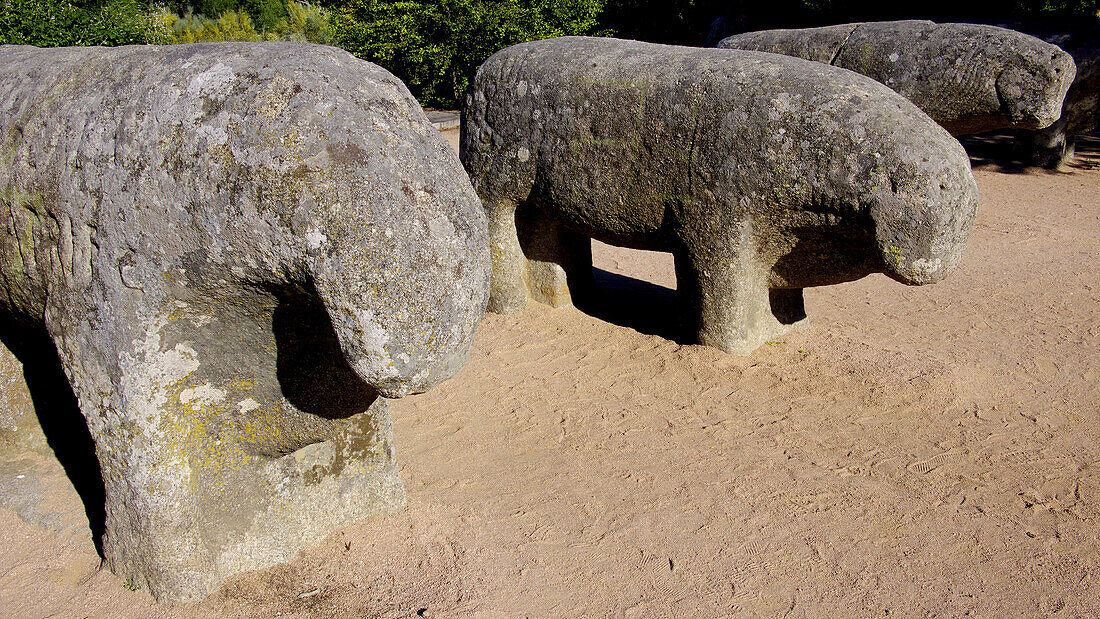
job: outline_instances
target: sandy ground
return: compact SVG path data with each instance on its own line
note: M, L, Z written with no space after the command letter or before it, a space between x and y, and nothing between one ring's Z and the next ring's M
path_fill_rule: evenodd
M283 566L239 575L201 604L163 608L100 568L84 526L41 528L0 509L0 615L25 617L380 616L800 616L1098 616L1100 597L1100 169L1082 159L1062 173L1007 171L993 164L976 168L982 201L964 263L948 280L910 289L881 276L805 293L810 325L743 358L669 340L674 282L669 256L596 246L596 265L605 296L586 311L533 305L519 315L486 315L465 369L430 393L393 402L397 452L409 493L409 507L398 516L357 522ZM48 466L28 459L19 466Z

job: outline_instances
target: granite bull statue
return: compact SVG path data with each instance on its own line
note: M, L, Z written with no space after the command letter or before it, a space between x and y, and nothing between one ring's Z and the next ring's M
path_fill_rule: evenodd
M667 46L611 39L567 37L517 45L492 55L478 70L463 111L460 156L488 212L492 271L489 310L508 313L524 307L530 297L556 306L571 302L571 288L592 286L590 237L620 246L673 252L685 320L699 343L744 355L805 317L802 288L846 281L881 271L908 285L939 281L959 261L976 208L977 193L966 153L955 139L903 97L867 77L826 65L774 54Z
M1073 59L1058 47L1017 31L985 25L906 20L902 21L843 24L817 28L747 32L722 39L716 47L778 53L829 64L869 76L905 96L954 135L970 134L1004 128L1039 129L1056 122L1075 71Z
M1077 70L1076 76L1065 98L1060 119L1048 127L1038 130L1018 130L1016 138L1017 152L1026 163L1055 169L1075 156L1077 136L1091 132L1100 127L1100 29L1094 29L1090 32L1043 36L1045 40L1058 42L1074 59Z
M0 316L32 330L46 330L93 437L106 493L105 561L116 574L168 602L201 598L230 574L290 559L297 550L352 520L401 508L405 494L391 451L392 431L384 399L426 390L461 367L486 302L489 266L485 214L456 157L398 78L341 50L313 45L224 43L159 47L65 48L0 47Z

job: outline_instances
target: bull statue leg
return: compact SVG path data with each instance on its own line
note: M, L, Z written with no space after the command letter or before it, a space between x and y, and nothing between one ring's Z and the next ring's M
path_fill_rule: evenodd
M100 411L88 417L105 483L107 531L103 545L107 566L124 580L148 588L164 599L186 599L215 587L222 577L254 563L258 551L268 560L291 560L301 543L287 543L308 531L329 530L364 516L390 513L404 506L404 490L391 452L392 431L385 401L348 366L320 299L309 291L288 288L270 291L222 290L209 294L180 294L153 312L116 313L94 329L117 337L95 339L69 336L82 330L66 318L54 338L83 411ZM114 397L101 388L114 382L121 375ZM140 305L156 308L155 300L147 297ZM110 352L121 351L115 362Z
M574 294L589 290L593 287L591 245L590 239L563 226L558 219L548 216L535 205L526 203L518 206L511 201L498 201L488 207L493 274L488 310L500 313L510 313L522 310L530 299L556 307L571 305Z
M770 289L768 283L772 265L760 250L750 221L745 220L727 237L714 235L704 239L694 239L690 249L675 252L675 259L678 289L684 317L697 317L694 332L696 342L737 354L748 354L766 342L791 330L805 319L801 289Z
M1016 157L1029 165L1033 165L1055 170L1065 163L1073 159L1075 152L1075 135L1067 135L1065 119L1061 119L1048 127L1039 131L1022 130L1016 131L1014 147Z
M549 215L533 204L520 209L516 216L516 225L521 246L526 260L527 289L530 299L556 307L572 304L575 296L587 294L593 287L591 239L564 226L559 219Z
M528 299L527 274L526 263L517 233L516 222L517 202L501 199L485 205L488 218L489 237L492 271L488 307L489 311L500 313L511 313L520 311L526 306Z

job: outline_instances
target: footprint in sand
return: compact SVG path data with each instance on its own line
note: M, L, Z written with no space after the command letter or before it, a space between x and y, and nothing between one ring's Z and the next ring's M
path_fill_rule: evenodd
M912 472L923 475L931 471L948 462L949 458L948 454L940 454L929 459L911 464L909 468Z

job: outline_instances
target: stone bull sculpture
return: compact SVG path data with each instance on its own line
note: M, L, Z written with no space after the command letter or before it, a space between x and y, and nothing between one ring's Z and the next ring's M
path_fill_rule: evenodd
M405 494L391 452L391 427L384 399L423 391L452 375L463 363L486 300L488 268L485 216L460 164L399 79L338 49L310 45L225 43L161 47L63 48L0 47L0 313L31 330L44 328L52 340L93 437L106 491L105 560L114 573L170 602L200 598L231 573L288 560L298 549L355 519L399 509Z
M1076 76L1065 98L1060 118L1048 127L1038 130L1019 130L1016 137L1018 153L1025 162L1054 169L1072 158L1076 150L1076 136L1091 132L1100 127L1100 32L1094 31L1077 35L1049 35L1045 39L1052 41L1057 40L1074 59L1077 69Z
M517 45L497 53L480 67L468 95L463 115L460 156L488 212L492 271L489 309L498 312L517 311L531 298L556 305L570 303L570 289L592 285L590 237L620 246L673 252L684 314L698 342L738 354L747 353L804 318L802 288L848 281L879 271L911 285L938 281L958 262L975 212L977 195L967 156L957 141L908 101L877 82L843 69L774 54L666 46L621 40L567 37Z
M939 24L928 21L908 20L902 21L845 24L816 28L749 32L722 39L716 47L778 53L830 64L866 75L902 94L954 135L970 134L1004 128L1041 129L1057 120L1075 70L1072 58L1060 48L1028 35L994 26L955 23Z

